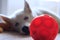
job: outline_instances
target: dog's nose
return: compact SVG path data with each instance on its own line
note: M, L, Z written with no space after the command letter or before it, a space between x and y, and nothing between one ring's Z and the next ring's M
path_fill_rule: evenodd
M23 26L22 31L27 35L29 35L29 28L27 26Z

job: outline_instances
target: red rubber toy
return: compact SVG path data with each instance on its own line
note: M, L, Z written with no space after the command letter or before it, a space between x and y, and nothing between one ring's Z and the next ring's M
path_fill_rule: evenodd
M56 20L52 17L50 15L44 14L43 16L39 16L33 19L31 23L30 27L29 31L30 29L30 34L34 40L55 40L56 36L58 32L58 24Z

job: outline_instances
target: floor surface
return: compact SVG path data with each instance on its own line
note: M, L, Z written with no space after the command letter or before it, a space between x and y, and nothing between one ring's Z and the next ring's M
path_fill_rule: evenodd
M29 36L25 36L14 33L0 33L0 40L34 40ZM60 34L58 34L55 40L60 40Z

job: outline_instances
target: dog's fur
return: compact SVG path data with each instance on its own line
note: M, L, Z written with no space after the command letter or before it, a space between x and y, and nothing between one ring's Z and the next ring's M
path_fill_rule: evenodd
M24 26L27 26L29 28L30 23L32 20L34 18L32 14L35 14L32 12L27 2L25 1L25 7L24 7L24 10L20 11L19 9L18 11L14 12L14 14L12 16L10 16L10 18L7 18L2 16L1 17L6 22L8 23L8 25L10 25L11 28L11 31L12 29L17 31L20 32L20 33L25 34L22 30L22 29ZM36 13L36 14L39 14L38 16L42 14L48 14L50 15L56 19L58 23L60 28L60 19L58 17L53 14L47 11L42 10L41 12L43 12L40 14L40 13ZM24 19L25 17L29 17L26 20ZM13 27L11 27L12 25ZM16 25L16 24L18 24ZM10 24L11 24L11 25ZM60 30L60 29L59 30Z

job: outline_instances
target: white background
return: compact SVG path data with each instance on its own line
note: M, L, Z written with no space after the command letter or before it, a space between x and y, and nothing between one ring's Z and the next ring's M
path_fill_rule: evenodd
M19 9L23 9L24 7L24 0L0 0L1 5L0 3L1 8L0 6L0 11L2 14L9 15L13 13L15 11ZM57 9L58 7L57 6L58 2L56 1L57 2L53 1L49 1L37 0L27 0L27 1L29 4L32 10L32 8L44 8L52 11L56 13L57 13Z

